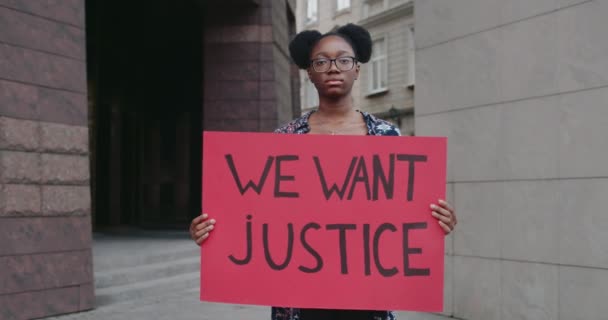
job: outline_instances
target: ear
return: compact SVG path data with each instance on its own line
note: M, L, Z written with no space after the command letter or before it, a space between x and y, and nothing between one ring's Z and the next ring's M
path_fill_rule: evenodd
M360 64L358 64L356 65L355 74L356 72L355 80L357 80L359 75L360 69Z
M307 74L310 81L312 82L312 74L310 66L308 69L307 67Z

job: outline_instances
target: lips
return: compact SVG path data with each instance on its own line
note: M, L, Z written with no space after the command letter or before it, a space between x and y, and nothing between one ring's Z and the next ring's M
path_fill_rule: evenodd
M343 81L344 80L338 79L329 79L325 81L325 84L329 86L342 85Z

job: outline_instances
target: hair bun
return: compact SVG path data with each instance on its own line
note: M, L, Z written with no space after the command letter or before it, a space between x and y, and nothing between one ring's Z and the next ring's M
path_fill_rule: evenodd
M297 66L302 69L306 69L310 64L310 53L313 47L323 35L318 30L307 30L299 33L290 41L289 48L290 54L292 59Z
M352 42L358 61L362 63L366 63L370 60L372 51L372 42L370 34L366 29L360 26L350 23L337 29L335 33L348 37Z

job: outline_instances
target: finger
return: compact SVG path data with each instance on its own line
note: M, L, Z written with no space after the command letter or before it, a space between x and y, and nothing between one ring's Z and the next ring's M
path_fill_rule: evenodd
M197 239L196 242L196 243L200 245L209 235L209 233L207 233Z
M443 207L451 212L454 212L454 210L448 202L442 199L439 199L438 201L439 205Z
M432 216L439 220L449 225L452 223L452 219L451 218L440 214L434 211L431 212Z
M442 228L446 234L449 234L451 231L450 227L442 221L439 221L439 224Z
M193 219L192 224L198 224L202 221L207 218L207 214L204 213L200 215Z
M196 232L196 236L199 237L204 234L207 233L208 233L214 229L214 225L209 225L209 226L203 229Z
M452 212L451 212L446 209L440 207L433 204L432 203L431 208L434 212L440 213L438 214L451 218L452 214Z
M213 225L216 223L215 219L210 219L210 220L203 222L196 226L196 230L201 230L208 227L208 226Z
M210 226L206 228L198 231L195 234L195 235L197 238L200 237L205 234L208 233L213 230L213 226Z

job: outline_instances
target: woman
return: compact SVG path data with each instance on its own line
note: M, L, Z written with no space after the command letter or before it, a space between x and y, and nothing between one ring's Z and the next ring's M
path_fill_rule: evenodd
M372 45L370 34L363 28L352 24L348 24L332 32L323 35L317 31L302 31L291 42L289 48L292 59L302 69L306 70L311 81L315 86L319 95L319 110L309 112L275 131L276 133L311 134L383 135L400 135L399 130L391 124L372 115L355 109L351 93L352 88L359 75L361 63L369 62ZM335 310L302 309L272 307L272 320L359 320L395 320L394 314L390 311ZM439 200L437 204L431 204L431 214L436 218L446 234L450 233L456 224L456 217L453 210L447 202ZM215 219L209 219L206 213L192 220L190 231L192 237L199 245L207 238L214 227Z

